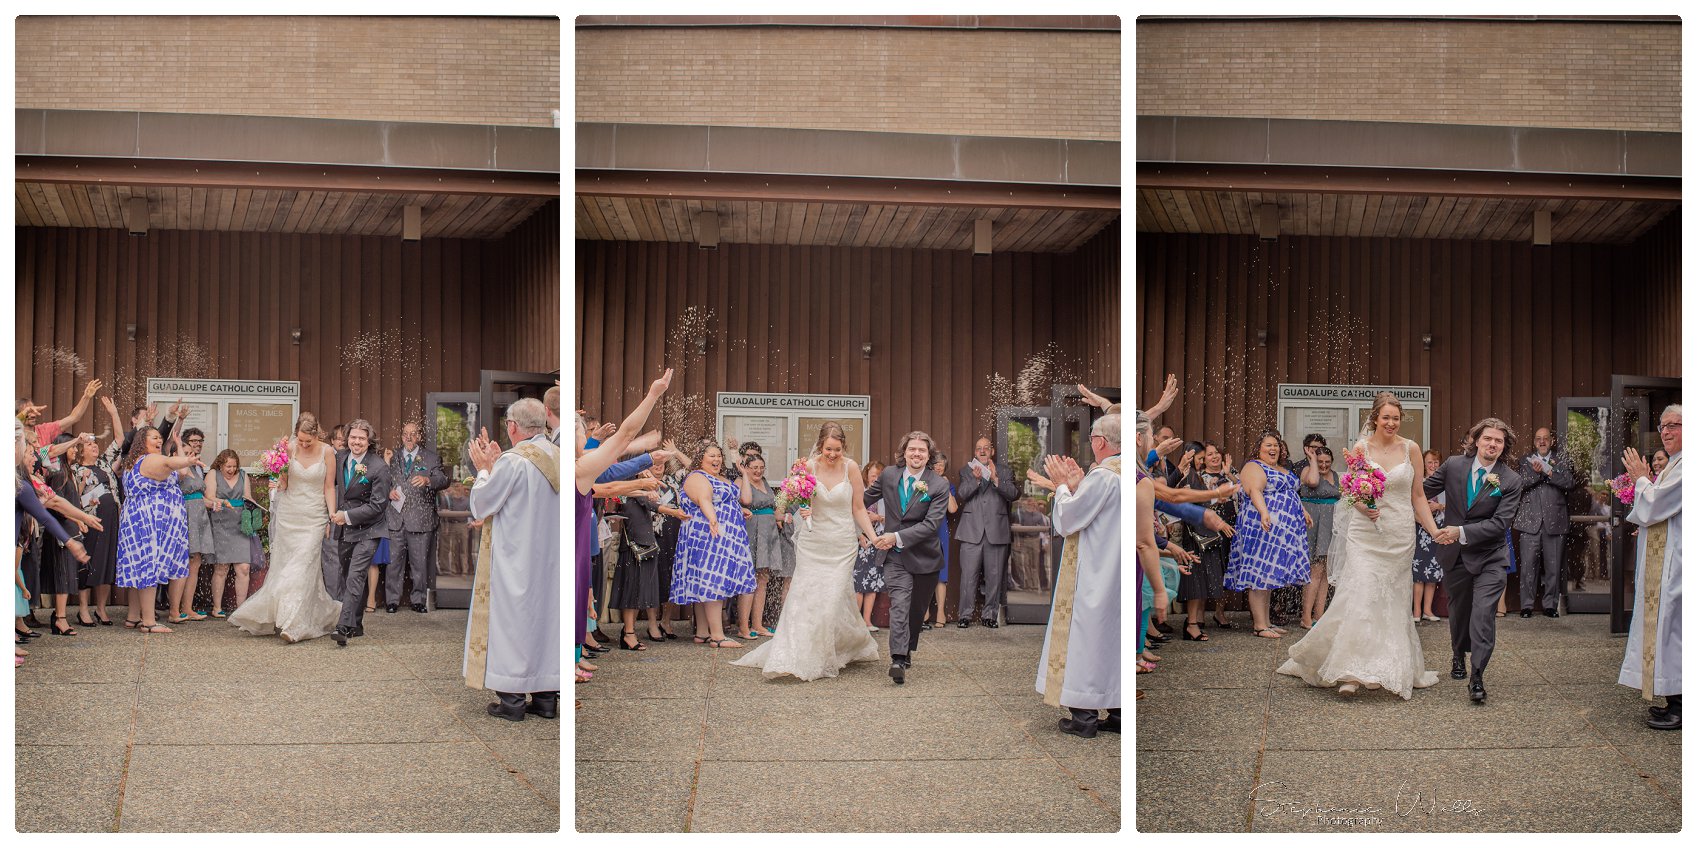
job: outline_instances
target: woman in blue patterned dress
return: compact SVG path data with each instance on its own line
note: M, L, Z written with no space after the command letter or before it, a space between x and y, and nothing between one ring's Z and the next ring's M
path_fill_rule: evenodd
M1265 638L1281 638L1286 631L1269 625L1269 602L1271 590L1307 583L1310 573L1305 516L1297 494L1298 478L1276 465L1280 452L1280 438L1276 431L1264 431L1257 440L1256 458L1244 466L1241 474L1242 488L1238 496L1239 516L1225 580L1227 590L1247 590L1255 635Z
M176 472L191 467L206 468L201 458L189 456L163 456L163 441L158 430L146 425L136 433L123 472L125 495L120 522L117 585L129 589L129 613L124 626L150 633L172 633L169 627L155 623L156 588L172 580L185 578L188 572L189 542L185 507Z
M719 476L724 467L724 452L715 442L703 441L696 469L685 478L681 505L690 518L680 529L675 559L671 601L680 604L695 604L695 643L723 647L742 647L741 643L725 637L723 621L724 599L753 591L756 585L746 523L742 513L738 487Z

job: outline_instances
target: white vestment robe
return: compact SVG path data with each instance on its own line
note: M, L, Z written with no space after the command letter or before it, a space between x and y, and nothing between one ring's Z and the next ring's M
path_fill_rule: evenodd
M490 519L484 531L492 562L478 561L479 572L487 569L487 602L479 596L485 576L479 573L474 584L473 613L469 617L462 674L467 675L467 684L500 692L519 693L558 691L561 687L561 539L560 496L540 469L519 454L516 450L505 452L490 471L480 471L470 494L470 510L475 520ZM553 457L558 470L559 450L544 434L525 441ZM471 671L474 654L486 645L485 672L480 682ZM479 633L478 605L487 603L487 628Z
M1626 651L1618 681L1622 685L1642 690L1645 698L1682 694L1682 662L1681 497L1682 453L1671 458L1661 477L1653 483L1641 477L1634 483L1635 499L1627 520L1640 527L1636 542L1638 568L1635 575L1633 609ZM1645 577L1656 569L1647 559L1652 544L1661 546L1659 592L1646 604ZM1652 644L1653 681L1644 681L1645 653L1644 630L1647 618L1655 619ZM1655 526L1666 521L1665 539L1656 539L1660 532Z
M1121 704L1121 477L1118 457L1112 457L1088 472L1075 493L1063 485L1057 489L1051 514L1054 531L1066 537L1078 533L1076 546L1069 537L1061 566L1036 679L1036 689L1050 705L1082 709L1120 708Z

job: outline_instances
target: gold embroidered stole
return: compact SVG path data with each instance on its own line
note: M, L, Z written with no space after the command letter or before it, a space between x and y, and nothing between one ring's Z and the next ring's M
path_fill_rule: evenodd
M494 564L492 552L495 523L492 516L484 526L479 547L472 594L464 682L469 688L484 689L487 661L491 588L491 574ZM525 441L514 448L513 453L528 461L543 474L555 492L559 492L559 460L534 444Z
M1655 656L1658 640L1661 591L1669 523L1664 521L1647 528L1645 558L1640 565L1643 590L1643 604L1641 628L1641 695L1646 700L1655 700Z
M1055 583L1055 597L1050 620L1049 654L1046 660L1044 704L1054 707L1063 707L1060 698L1062 693L1078 574L1078 558L1082 533L1082 529L1065 537L1062 559ZM1103 461L1102 465L1117 475L1121 474L1120 458L1116 456Z

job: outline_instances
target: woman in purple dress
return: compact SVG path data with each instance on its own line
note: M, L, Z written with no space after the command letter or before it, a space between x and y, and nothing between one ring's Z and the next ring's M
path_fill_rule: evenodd
M148 633L170 633L172 629L156 623L155 606L156 587L187 576L189 553L188 529L182 491L178 484L178 471L191 467L205 468L204 462L197 456L163 456L163 441L158 430L146 425L136 433L122 472L125 494L119 528L116 586L129 589L129 613L124 626Z
M733 648L743 645L725 636L722 618L724 599L753 591L756 585L746 522L741 510L739 488L718 476L724 466L724 452L715 442L703 441L697 467L685 479L681 506L690 518L680 530L674 565L674 576L670 600L679 604L696 604L694 643Z
M577 657L580 662L585 639L590 590L591 553L594 532L593 491L597 477L619 459L647 421L659 399L669 387L673 374L673 369L667 369L663 376L652 383L646 396L608 439L591 450L585 451L588 437L586 425L581 415L576 420L577 460L574 471L576 491L576 567L573 602L568 611L577 646ZM580 682L588 679L588 674L580 669L576 679Z

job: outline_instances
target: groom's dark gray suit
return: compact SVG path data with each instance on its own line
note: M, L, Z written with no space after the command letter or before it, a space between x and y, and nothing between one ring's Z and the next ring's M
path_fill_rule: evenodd
M375 450L369 450L363 458L356 459L345 449L336 453L337 462L334 468L336 503L332 512L346 512L347 525L333 526L332 537L337 541L343 580L342 609L337 628L347 631L362 627L368 568L372 563L380 539L386 535L388 498L392 485L389 469ZM358 465L365 466L364 473L360 473Z
M1461 527L1464 543L1438 546L1438 559L1445 571L1445 587L1449 600L1449 615L1453 654L1458 656L1471 651L1473 672L1482 673L1495 647L1496 607L1505 589L1508 560L1508 532L1521 500L1521 477L1501 455L1490 472L1499 476L1499 486L1481 485L1472 503L1468 505L1468 484L1473 472L1474 455L1452 456L1422 483L1427 498L1445 493L1448 514L1447 527Z
M890 597L889 609L890 651L893 659L908 656L917 645L926 611L932 599L943 564L943 554L939 537L939 527L946 518L949 489L947 480L926 467L917 478L925 482L927 493L910 493L906 510L902 509L901 494L906 465L888 466L864 493L865 505L872 506L883 500L884 532L899 535L901 547L889 550L885 563L885 581Z

